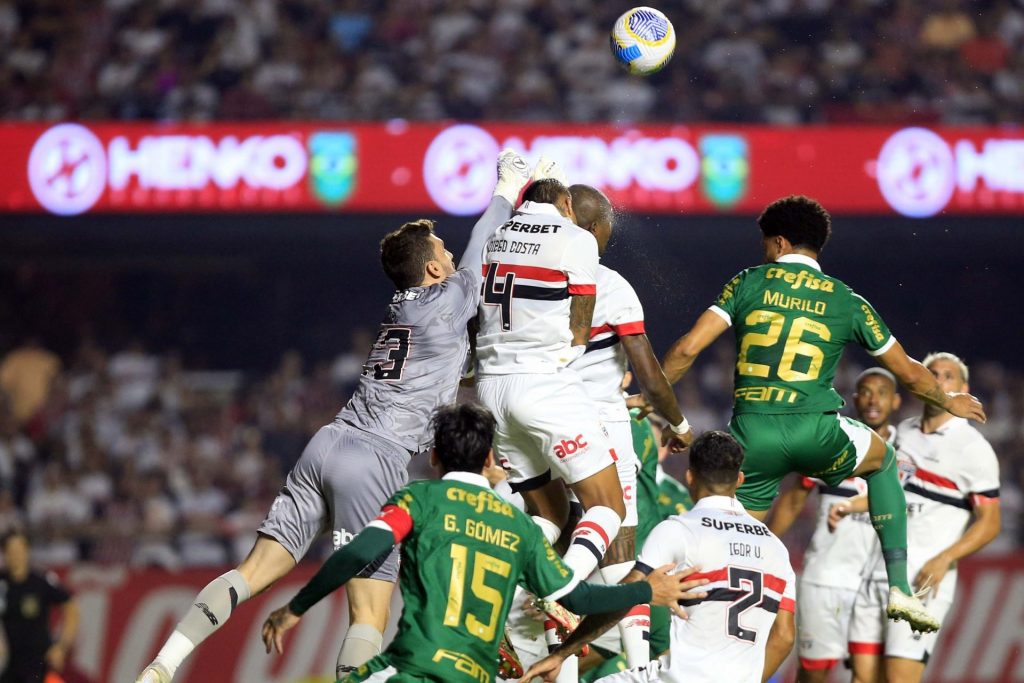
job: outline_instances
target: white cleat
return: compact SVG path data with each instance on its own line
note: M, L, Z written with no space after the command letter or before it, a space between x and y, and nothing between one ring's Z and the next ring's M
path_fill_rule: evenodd
M136 680L136 683L171 683L172 677L170 673L162 665L157 662L153 662L142 672Z
M897 588L891 587L886 611L888 619L895 621L906 620L913 631L928 633L937 631L940 627L940 623L934 616L930 614L919 596L927 592L927 588L915 595L907 595Z
M497 181L494 192L494 196L501 196L515 206L521 192L530 179L530 168L524 158L517 152L511 149L505 149L498 155L497 166Z
M530 180L535 181L543 179L550 178L557 180L563 184L568 186L568 180L565 171L555 161L543 156L537 162Z

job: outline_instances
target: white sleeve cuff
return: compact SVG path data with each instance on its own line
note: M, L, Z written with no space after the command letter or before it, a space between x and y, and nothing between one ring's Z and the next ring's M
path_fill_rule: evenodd
M547 596L543 599L550 601L556 601L568 594L579 584L580 580L578 576L574 573L572 577L566 585Z
M888 351L896 342L896 338L891 334L889 338L881 347L876 350L872 351L868 351L869 355L876 357L881 355Z
M732 320L730 314L721 308L716 305L711 305L708 310L716 314L724 320L728 324L726 325L732 326Z

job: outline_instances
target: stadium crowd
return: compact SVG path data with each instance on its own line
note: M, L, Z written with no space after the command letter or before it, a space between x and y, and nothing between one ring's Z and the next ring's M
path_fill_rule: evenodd
M36 560L44 566L65 566L81 561L163 567L171 570L191 566L222 566L239 561L252 545L254 531L309 436L334 416L358 379L366 347L351 348L332 361L308 365L297 352L286 352L275 370L265 376L250 376L241 371L196 371L183 367L175 353L151 354L138 342L112 352L86 341L72 356L64 359L31 341L8 350L0 359L0 532L16 527L30 531ZM1003 534L986 551L1011 550L1023 543L1021 521L1024 503L1024 376L996 364L977 362L972 369L972 390L986 401L990 421L980 427L999 455L1003 474ZM679 389L682 408L697 430L722 428L729 416L732 361L730 347L720 344L713 360L710 356ZM860 367L848 362L837 376L837 386L847 397ZM414 475L427 476L425 457L413 460ZM665 468L680 476L684 462L668 460ZM906 400L902 417L916 413L915 401ZM368 335L352 335L370 344Z
M0 0L0 44L6 45L0 63L0 118L21 120L90 119L153 119L179 121L275 118L330 119L433 119L734 121L776 123L890 121L965 123L1017 122L1024 105L1024 4L1019 0L720 0L676 0L659 5L673 19L679 38L672 69L650 80L626 77L608 56L608 29L629 2L510 0L400 0L385 3L366 0L123 0Z

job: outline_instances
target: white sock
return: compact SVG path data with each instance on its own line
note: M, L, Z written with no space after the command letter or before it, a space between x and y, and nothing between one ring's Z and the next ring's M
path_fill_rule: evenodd
M618 630L621 638L623 650L629 668L645 665L650 661L649 643L650 621L650 609L648 605L637 605L618 623ZM617 585L631 570L636 562L630 561L602 567L598 571L606 585Z
M623 620L618 624L628 668L633 668L647 665L652 660L650 649L650 605L635 605Z
M383 634L374 626L366 624L352 624L348 629L338 656L336 671L337 677L339 678L361 666L374 657L380 654L383 642Z
M622 520L614 510L605 506L594 506L586 511L572 534L570 545L564 557L565 563L581 578L588 576L597 568L612 541L618 533Z
M172 675L192 650L210 636L228 620L236 606L250 598L250 588L238 570L231 570L210 582L196 597L191 606L159 652L155 660L164 666Z
M554 545L558 540L561 535L561 528L556 524L545 518L536 515L532 517L533 521L539 526L545 538L549 544Z

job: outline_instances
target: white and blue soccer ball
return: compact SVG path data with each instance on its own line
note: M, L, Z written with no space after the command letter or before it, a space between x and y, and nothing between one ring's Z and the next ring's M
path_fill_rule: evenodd
M616 60L633 75L649 75L661 70L665 67L673 55L676 43L676 36L673 25L663 13L650 7L642 6L631 9L620 16L616 21L611 32L611 49Z

